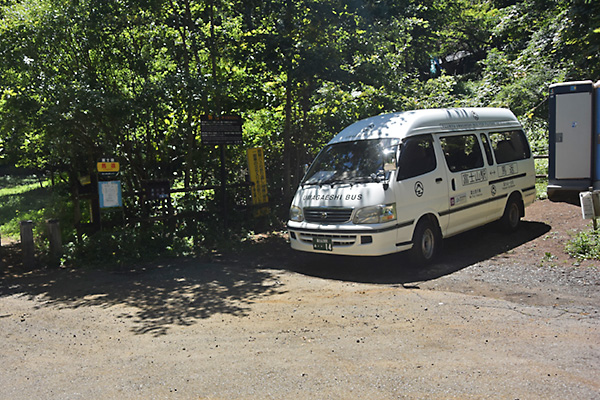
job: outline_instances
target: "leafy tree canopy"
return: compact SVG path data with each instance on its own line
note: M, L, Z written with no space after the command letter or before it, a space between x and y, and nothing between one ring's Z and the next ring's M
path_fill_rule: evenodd
M354 120L383 112L427 107L492 106L510 107L538 135L545 129L547 86L553 82L600 78L600 3L592 0L425 0L351 0L228 0L104 0L10 0L0 5L0 163L32 167L42 171L68 172L73 178L92 172L95 161L104 154L118 157L124 166L125 190L138 190L143 179L166 178L184 185L218 183L218 151L201 143L199 117L204 114L239 113L245 118L245 144L265 147L272 199L286 199L302 174L301 168L332 135ZM244 180L244 145L227 147L233 179Z

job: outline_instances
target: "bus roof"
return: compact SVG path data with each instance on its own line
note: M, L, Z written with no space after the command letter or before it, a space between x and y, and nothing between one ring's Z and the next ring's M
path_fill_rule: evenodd
M501 108L458 108L454 109L427 109L385 114L361 120L345 128L331 140L328 144L359 140L391 138L397 138L401 139L405 137L425 133L454 132L472 130L484 130L496 128L521 128L520 124L514 115L510 110Z

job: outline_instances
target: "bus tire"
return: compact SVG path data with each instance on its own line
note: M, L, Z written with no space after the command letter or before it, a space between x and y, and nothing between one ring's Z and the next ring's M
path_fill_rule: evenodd
M413 246L411 250L411 257L414 262L420 264L430 264L436 259L440 252L442 245L442 237L439 228L431 220L431 218L422 218L418 223L413 235Z
M503 215L500 220L500 225L503 230L508 233L514 232L520 227L521 218L523 215L522 208L523 210L522 204L518 196L514 195L509 198L505 209Z

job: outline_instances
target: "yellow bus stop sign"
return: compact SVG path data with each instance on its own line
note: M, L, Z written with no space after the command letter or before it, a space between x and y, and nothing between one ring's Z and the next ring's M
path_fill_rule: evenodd
M97 171L100 172L119 172L120 168L119 162L111 161L102 161L102 160L97 162Z

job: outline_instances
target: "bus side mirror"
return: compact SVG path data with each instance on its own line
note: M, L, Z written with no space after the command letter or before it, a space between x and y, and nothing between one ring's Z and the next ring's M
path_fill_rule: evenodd
M384 149L383 154L383 167L384 171L389 172L395 171L397 169L397 165L396 146Z

